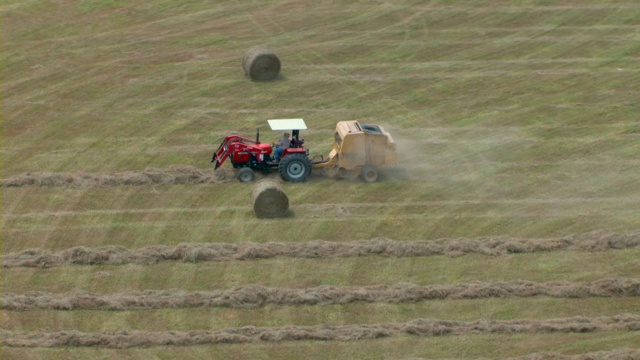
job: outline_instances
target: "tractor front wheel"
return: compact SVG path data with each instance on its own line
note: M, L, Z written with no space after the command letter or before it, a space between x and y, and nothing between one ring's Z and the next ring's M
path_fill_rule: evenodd
M252 169L248 167L242 167L238 172L237 176L240 182L251 182L255 179L255 175Z
M305 182L311 172L312 164L306 155L295 153L282 157L279 163L278 169L283 179L290 182Z

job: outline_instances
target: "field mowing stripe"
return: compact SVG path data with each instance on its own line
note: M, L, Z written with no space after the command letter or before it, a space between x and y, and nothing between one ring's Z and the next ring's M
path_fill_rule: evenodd
M106 265L151 264L174 261L195 263L209 261L257 260L280 257L289 258L339 258L373 256L392 257L460 256L466 254L479 254L495 256L517 253L531 253L557 251L603 251L618 249L640 248L640 232L623 234L600 231L593 232L558 238L534 239L505 237L463 238L411 241L397 241L383 238L338 242L317 240L301 242L281 243L272 242L266 243L185 243L174 246L153 246L131 249L119 246L111 246L90 248L86 247L73 247L66 250L55 252L44 249L30 249L15 253L6 253L1 257L2 267L6 268L21 267L49 268L67 264L80 265Z
M181 185L218 184L237 181L234 172L229 168L215 172L209 169L204 170L191 166L184 165L166 169L149 169L141 171L128 171L105 173L68 172L31 172L16 175L0 180L0 187L50 187L79 188L113 186ZM567 165L603 165L610 169L613 165L625 167L638 165L640 160L601 159L602 160L570 160L548 161L496 161L482 160L481 165L494 165L501 166L505 165L521 167L526 166ZM576 141L580 144L597 142L597 140ZM436 140L436 144L446 144L441 140ZM514 142L506 138L509 143ZM489 140L486 144L493 144ZM466 142L454 142L463 144Z
M507 219L550 219L559 220L580 218L583 222L589 219L594 222L606 217L610 218L614 217L619 220L625 219L638 220L638 210L599 210L587 209L579 211L567 210L561 213L554 209L545 209L547 213L534 212L523 214L505 213L483 214L461 214L455 213L435 215L430 213L390 214L377 215L373 214L341 214L339 210L334 214L324 214L320 217L315 215L306 217L299 215L285 220L287 224L299 224L324 223L327 227L330 222L340 223L344 222L389 223L398 224L404 222L415 224L416 221L439 220L454 219L460 223L472 219L486 219L507 221ZM55 231L70 230L108 229L145 226L151 228L184 227L202 227L211 228L213 219L191 221L183 220L167 221L163 220L143 221L132 221L113 223L70 225L32 225L11 229L3 228L3 234L20 233L33 233L39 231L50 233ZM265 219L251 218L242 219L244 225L250 225L261 226L265 224ZM247 206L246 213L251 212L251 207ZM5 237L4 241L8 241L11 237Z
M640 69L626 69L616 67L608 69L599 68L595 69L583 68L585 69L551 69L507 70L460 71L460 72L408 74L404 75L387 75L383 74L371 75L345 74L312 76L306 75L296 81L311 83L333 80L346 81L366 81L384 83L390 83L396 81L431 79L440 79L481 78L501 77L508 76L518 77L535 74L538 75L557 75L561 76L570 75L595 74L622 74L639 73ZM235 83L235 80L221 80L220 83Z
M511 129L494 128L490 138L465 138L466 132L469 132L468 136L472 136L471 129L459 128L416 128L411 130L393 129L393 134L397 141L401 143L400 136L411 136L415 137L419 134L423 134L428 137L423 139L420 145L425 146L436 144L500 144L523 143L552 144L556 143L565 144L587 144L605 141L619 141L623 139L632 139L640 137L640 134L629 133L613 134L605 136L599 135L561 135L550 138L544 138L526 134L510 133ZM210 151L216 147L211 144L194 144L192 145L158 146L147 150L146 153L165 153L171 151L189 151L193 152ZM103 153L103 150L89 150L78 148L68 147L63 149L57 149L51 152L53 156L72 154L81 151L85 153ZM7 153L17 152L27 147L22 144L2 149L0 152ZM231 113L238 110L212 109L198 111L204 113ZM578 108L581 104L549 104L548 107L566 108L573 107ZM611 164L611 161L588 160L580 159L572 162ZM640 163L640 160L633 160L615 159L615 162L622 164ZM630 129L631 125L625 126L595 126L592 128L611 128ZM309 134L326 134L334 132L327 130L309 131ZM133 152L129 149L114 149L109 153L122 153ZM225 137L230 132L212 132L213 136ZM477 136L478 132L484 129L474 129L473 133ZM438 132L450 131L454 134L443 134ZM517 163L526 165L530 162L521 161ZM562 128L549 128L549 130L562 130ZM196 111L185 111L182 113L191 113ZM505 161L495 163L511 163ZM631 140L629 145L635 145ZM29 172L33 175L39 172ZM291 114L297 111L290 111ZM590 129L586 127L580 129Z
M607 26L544 27L494 28L490 27L486 28L480 27L475 28L412 30L414 36L427 36L431 38L428 42L417 40L402 39L401 45L433 46L438 45L481 45L487 43L495 44L496 40L501 44L546 43L595 41L613 43L623 43L638 40L638 35L633 32L640 28L638 25L611 25ZM333 34L330 40L309 45L304 48L345 47L360 46L373 40L370 46L396 46L400 43L395 39L386 39L382 37L396 34L405 35L401 27L399 30L376 30L365 33L353 31L325 31L296 32L296 36L301 39L311 37L317 34L325 37ZM219 65L234 61L230 54L224 57L217 57L213 60L209 58L203 57L172 64L173 65L186 65L216 63L218 69L232 68L237 70L237 67ZM476 34L489 32L504 32L506 36L500 38L490 37L478 39L450 40L437 38L437 34ZM33 45L56 42L65 43L87 39L88 35L77 35L79 36L62 37L43 40L29 40L21 42L20 45ZM52 49L43 47L42 53L49 56L78 54L83 56L86 52L85 48L69 48L65 50ZM135 45L135 41L103 45L94 47L94 51L113 51ZM136 54L129 57L123 56L116 60L108 62L96 62L96 65L109 66L124 64L128 61L140 59L140 55ZM144 42L165 40L169 38L178 38L194 31L168 34L153 38L145 38ZM601 33L585 34L585 32L595 30L609 31L616 30L630 30L628 34L621 35L617 34L605 36ZM548 33L555 30L565 31L574 29L577 34L547 35L540 35L540 33ZM176 55L185 54L184 50L170 52L164 52L163 55ZM250 41L253 37L239 35L237 41ZM32 55L40 54L39 49L29 49ZM106 32L91 36L92 39L105 36ZM524 35L529 31L535 31L528 36ZM630 58L625 58L616 61L622 61Z
M487 320L465 321L421 319L416 319L403 323L329 326L331 325L301 326L290 325L283 327L261 328L252 326L219 330L208 330L152 332L131 330L115 332L89 333L71 330L67 331L40 333L16 333L9 331L0 331L0 344L9 347L81 347L122 348L164 346L189 346L211 344L247 343L294 341L351 341L406 336L432 337L439 336L485 334L575 333L619 331L640 331L640 316L632 314L621 314L616 316L587 318L583 317L560 318L543 320L528 319L522 320Z
M552 209L543 209L547 212L542 215L540 209L523 213L505 212L486 214L452 213L442 214L433 214L423 211L411 213L359 214L349 213L347 209L337 208L334 212L322 213L322 218L317 217L317 212L309 215L299 214L292 218L286 219L286 223L345 222L370 221L391 222L405 221L455 219L461 222L465 219L555 219L580 217L585 218L600 218L604 216L622 218L637 218L638 210L602 210L586 209L578 211L571 209L562 210ZM109 222L98 224L66 225L42 225L32 224L27 227L11 228L5 225L3 233L43 231L70 229L89 229L110 228L145 225L150 227L185 226L202 226L211 227L213 219L195 220L179 220L169 221L162 219L154 219L156 220L120 221L116 224ZM246 224L250 223L263 225L266 220L252 217L241 220ZM247 213L251 213L251 207L247 206L242 210ZM379 205L380 210L384 209L384 205Z
M551 205L594 204L612 203L617 205L628 204L635 205L640 203L640 198L628 197L616 197L612 198L529 198L523 199L459 200L412 201L400 202L339 203L323 204L296 204L295 208L301 210L336 210L347 211L351 209L372 209L417 207L461 205ZM147 208L135 209L113 209L74 211L61 211L51 212L41 211L30 213L18 213L14 214L6 213L2 216L5 220L27 218L57 218L66 217L135 214L190 213L222 213L226 211L246 211L251 208L247 206L190 207Z
M467 24L470 26L443 28L412 29L410 33L422 36L427 36L437 38L437 34L462 34L471 33L477 35L487 33L501 32L523 34L521 33L532 32L535 36L539 33L544 33L548 37L554 37L548 34L554 31L573 31L577 34L583 35L589 32L619 30L629 30L631 35L635 31L640 29L640 25L629 24L607 25L601 25L597 24L589 25L564 25L560 26L548 25L503 27L495 26L473 26L473 24ZM308 36L321 35L333 38L339 38L348 39L356 35L362 35L362 30L324 30L320 31L316 29L312 30L303 30L297 31L298 35ZM384 34L391 34L406 35L406 29L392 30L385 29L369 32L378 37ZM246 39L251 38L247 35Z
M398 24L394 23L387 27L366 32L350 30L340 30L320 29L296 31L296 37L302 39L322 36L330 39L314 44L306 44L304 48L325 46L329 44L333 46L346 46L361 45L368 42L364 41L349 43L355 39L376 39L375 44L399 45L398 41L385 40L383 36L394 35L403 36L402 45L414 43L420 45L431 44L470 44L480 44L484 41L494 41L495 37L489 37L478 40L469 39L461 40L450 39L439 40L439 35L458 34L472 34L478 36L488 36L487 33L501 33L518 35L498 38L501 43L529 41L537 42L541 41L584 40L592 40L614 42L621 42L634 39L638 36L633 32L640 29L640 25L629 25L549 26L494 27L470 26L449 28L421 29L412 29L411 33L415 36L430 37L429 42L405 39L406 33L405 28L400 27L396 30ZM124 32L131 34L131 29L120 29L89 35L80 35L56 37L44 40L38 39L21 40L20 46L60 42L66 43L88 39L104 38L109 39L113 35ZM179 37L196 32L198 28L179 32L174 32L153 37L145 37L145 43ZM142 40L134 40L127 42L122 42L96 46L95 51L111 51L121 48L131 46ZM70 48L67 52L60 50L47 48L43 50L47 54L63 53L67 54L82 53L81 49ZM256 37L252 35L235 34L234 38L239 42L250 42ZM628 29L628 34L604 36L602 32L605 34ZM574 33L557 35L549 34L555 31L567 32L572 31ZM30 53L34 55L39 54L38 48L31 48ZM135 26L144 30L149 24L140 24ZM231 61L229 57L218 58L218 60ZM128 59L122 56L116 63ZM176 51L168 54L184 53L182 51ZM210 30L205 25L204 30ZM529 37L524 35L530 33ZM101 63L105 65L110 63Z
M623 43L640 39L640 35L632 33L621 35L614 35L604 36L601 34L595 34L587 35L583 34L551 35L541 35L533 33L528 36L523 36L520 29L512 29L509 36L497 39L493 38L468 39L460 40L446 40L430 39L427 43L423 40L414 40L402 39L401 46L417 46L421 47L439 45L479 45L491 43L508 44L514 43L520 45L524 43L556 43L560 41L573 42L597 41L600 43L610 42L617 43ZM362 46L362 41L342 38L336 38L339 40L334 40L322 42L311 46L318 48L323 48L330 44L332 48ZM400 44L398 39L379 39L368 46L373 49L385 46L392 46L396 47ZM374 33L378 36L383 36L392 32L381 31ZM434 36L430 31L424 32L425 36ZM80 50L75 51L80 53Z
M411 6L411 9L432 10L436 11L447 10L467 12L474 9L479 10L490 10L490 13L506 13L523 12L527 13L538 12L581 10L619 10L640 9L640 5L633 3L595 4L574 4L563 5L525 5L505 4L498 6L480 6L458 5L437 5ZM387 9L406 9L408 6L396 5L388 5Z
M583 64L608 63L613 60L610 58L568 58L566 59L500 59L478 60L459 60L435 61L392 63L350 63L326 65L322 64L306 65L289 65L287 69L294 70L299 69L306 70L311 69L315 70L320 69L361 69L384 68L392 68L397 70L398 66L402 66L402 70L422 70L430 68L435 68L444 69L454 67L460 67L460 73L464 73L471 67L487 66L491 65L503 70L506 65L546 65L555 66L565 64ZM640 59L636 57L626 57L617 59L617 64L628 63L635 66ZM601 68L594 69L589 67L592 72L596 73L602 70ZM549 70L555 70L553 67ZM533 71L538 69L529 69Z
M503 70L459 71L451 71L444 73L409 73L405 75L387 75L383 74L375 75L361 75L345 73L337 74L327 74L311 76L307 74L297 79L296 82L313 83L328 81L333 82L338 81L343 83L353 81L363 82L364 81L384 83L390 83L396 81L416 80L425 79L439 79L480 78L491 78L509 76L519 77L527 75L550 75L559 76L572 75L597 74L601 75L616 74L634 74L640 72L640 69L628 68L620 68L618 65L608 69L603 68L565 69L551 69ZM217 79L216 84L235 84L239 81L235 79ZM337 65L326 69L338 69L341 65ZM192 82L201 82L204 80L195 80ZM321 66L313 66L318 70Z

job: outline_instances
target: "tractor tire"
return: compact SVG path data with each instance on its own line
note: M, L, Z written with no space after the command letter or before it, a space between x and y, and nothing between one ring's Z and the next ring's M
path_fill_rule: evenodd
M282 157L279 163L278 169L282 178L287 181L292 182L305 182L311 172L312 166L311 162L306 155L295 153Z
M370 183L375 182L378 178L378 171L375 166L370 165L366 165L362 168L361 172L361 176L364 181L368 183Z
M247 167L242 167L238 172L237 177L240 182L252 182L255 178L255 174L253 170L251 168Z

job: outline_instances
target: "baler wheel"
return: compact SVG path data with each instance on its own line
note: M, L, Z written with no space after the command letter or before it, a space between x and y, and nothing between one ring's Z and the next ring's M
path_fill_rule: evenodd
M365 182L370 183L374 182L377 180L378 176L378 172L375 166L370 165L366 165L362 168L361 172L361 176Z

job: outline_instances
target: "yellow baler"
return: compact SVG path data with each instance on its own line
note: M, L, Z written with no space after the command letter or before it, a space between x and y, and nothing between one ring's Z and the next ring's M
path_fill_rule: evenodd
M367 182L375 182L378 177L378 168L384 165L390 165L396 162L396 144L391 135L380 126L376 125L361 124L357 121L343 121L337 123L334 138L333 146L328 158L317 162L313 162L313 168L335 169L338 175L345 176L359 175Z

